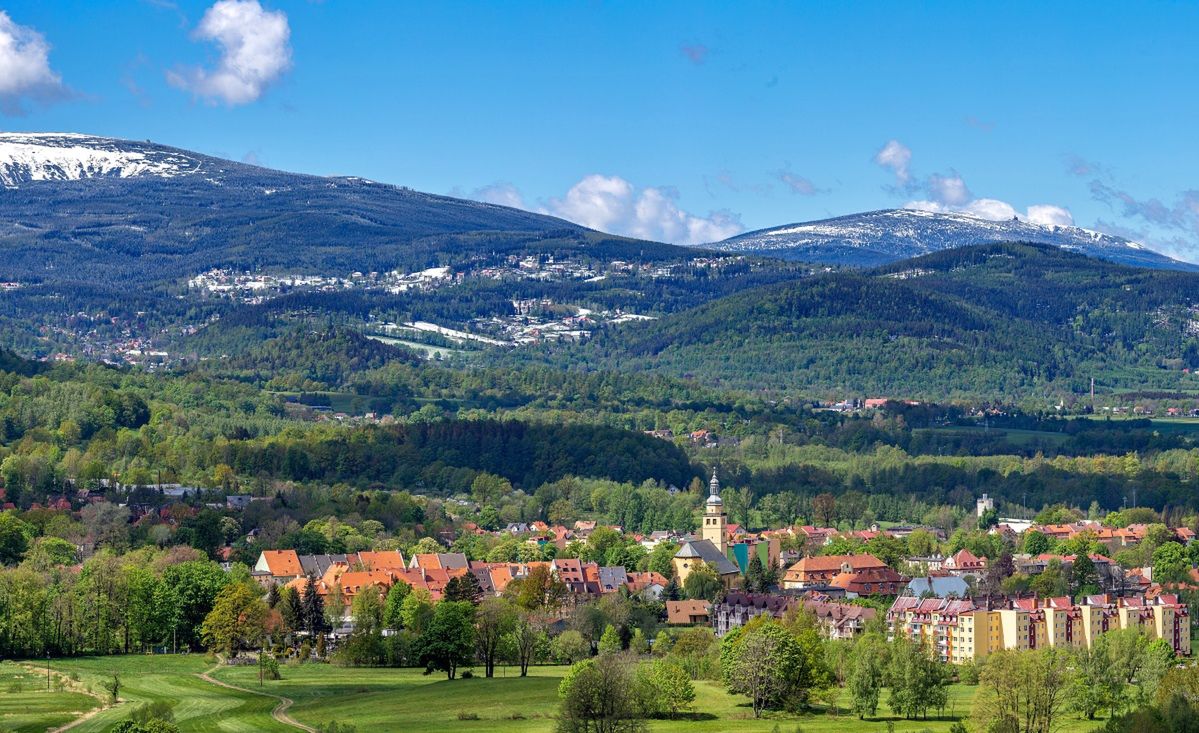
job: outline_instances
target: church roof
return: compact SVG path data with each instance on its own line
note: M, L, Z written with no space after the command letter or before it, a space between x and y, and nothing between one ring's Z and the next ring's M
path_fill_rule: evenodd
M706 563L714 567L718 575L726 575L740 572L739 568L726 557L719 550L711 541L699 539L686 542L676 553L675 557L685 559L701 559Z

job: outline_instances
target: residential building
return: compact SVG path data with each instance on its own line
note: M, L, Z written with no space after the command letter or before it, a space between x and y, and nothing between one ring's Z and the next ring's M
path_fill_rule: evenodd
M881 570L888 567L884 562L869 554L853 554L849 555L806 556L786 570L782 580L782 588L787 589L801 589L826 585L836 576L843 573L850 573L868 570Z
M671 625L709 625L711 621L711 603L704 600L684 600L680 601L666 601L667 623Z

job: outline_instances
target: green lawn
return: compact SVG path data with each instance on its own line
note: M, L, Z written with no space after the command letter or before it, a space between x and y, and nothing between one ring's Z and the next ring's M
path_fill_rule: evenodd
M272 733L296 730L276 722L269 714L278 702L271 698L239 692L215 686L196 676L211 667L200 655L182 656L130 656L55 661L55 668L79 674L81 683L104 695L102 684L115 672L120 676L122 685L120 696L124 702L101 713L72 729L72 733L102 733L128 717L131 709L141 703L162 700L173 702L175 720L183 733L257 731Z
M288 714L311 726L334 721L354 724L361 733L404 731L470 733L474 731L549 732L553 729L561 667L534 668L527 679L498 669L496 678L446 681L443 675L425 675L413 669L348 669L325 665L283 666L283 681L267 682L263 690L295 700ZM72 660L55 663L57 668L78 673L82 682L100 691L100 683L114 671L121 674L125 703L103 712L72 730L84 733L102 732L127 716L137 702L165 699L175 703L175 716L181 731L293 731L269 717L277 700L214 686L196 676L210 668L201 657L163 657L159 656ZM851 714L774 715L755 721L745 698L729 695L716 684L698 681L695 713L687 720L650 722L653 733L748 732L770 733L777 725L781 733L789 733L799 727L804 733L842 731L886 731L889 721L899 733L947 732L953 719L909 721L890 717L884 701L877 719L861 721ZM216 679L242 687L258 689L256 667L222 668L213 674ZM949 713L954 716L968 715L976 688L958 685L951 688ZM1094 730L1098 724L1069 719L1059 730L1070 733ZM53 722L48 717L18 730L41 730ZM64 698L60 710L80 710Z
M32 672L12 662L0 662L0 731L27 732L41 732L67 723L99 705L98 699L81 692L61 688L61 682L52 681L51 690L47 691L45 675Z

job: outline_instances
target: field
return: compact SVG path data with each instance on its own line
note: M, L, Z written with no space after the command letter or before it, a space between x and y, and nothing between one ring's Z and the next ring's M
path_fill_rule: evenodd
M0 731L42 731L58 726L99 705L99 700L82 692L87 688L103 696L103 682L117 672L122 682L121 704L103 709L69 729L78 733L101 733L127 717L131 709L142 702L166 700L174 704L174 717L183 733L218 731L295 731L333 722L354 724L360 732L415 731L466 733L473 731L552 731L562 667L536 667L523 679L500 667L496 679L460 679L452 682L411 669L346 669L326 665L284 666L283 679L258 687L256 667L222 667L211 674L214 680L247 689L243 691L220 686L199 676L213 667L200 656L128 657L55 660L54 670L78 677L78 691L45 692L44 679L11 663L0 664L0 681L22 680L23 692L0 694ZM907 720L891 717L884 703L877 718L861 721L851 714L816 713L799 716L777 715L754 721L746 699L729 695L715 683L697 682L695 711L688 719L652 721L649 727L655 733L760 732L801 730L805 733L843 731L947 732L953 719ZM950 716L968 716L975 688L958 685L950 689ZM290 725L271 717L282 696L295 702L285 713L302 725ZM1067 719L1059 731L1074 733L1094 730L1099 724Z
M37 673L25 667L6 662L0 665L0 731L10 731L24 733L38 732L67 723L100 705L97 699L84 693L63 688L66 681L56 675L51 676L51 688L48 692L44 671Z

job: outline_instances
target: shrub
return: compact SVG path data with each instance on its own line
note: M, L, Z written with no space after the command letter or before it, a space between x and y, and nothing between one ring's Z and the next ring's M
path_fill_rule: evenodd
M475 721L480 720L479 714L471 712L461 711L457 715L457 719L461 721Z
M282 678L278 661L274 656L266 655L262 661L263 672L266 679L273 680L281 680Z

